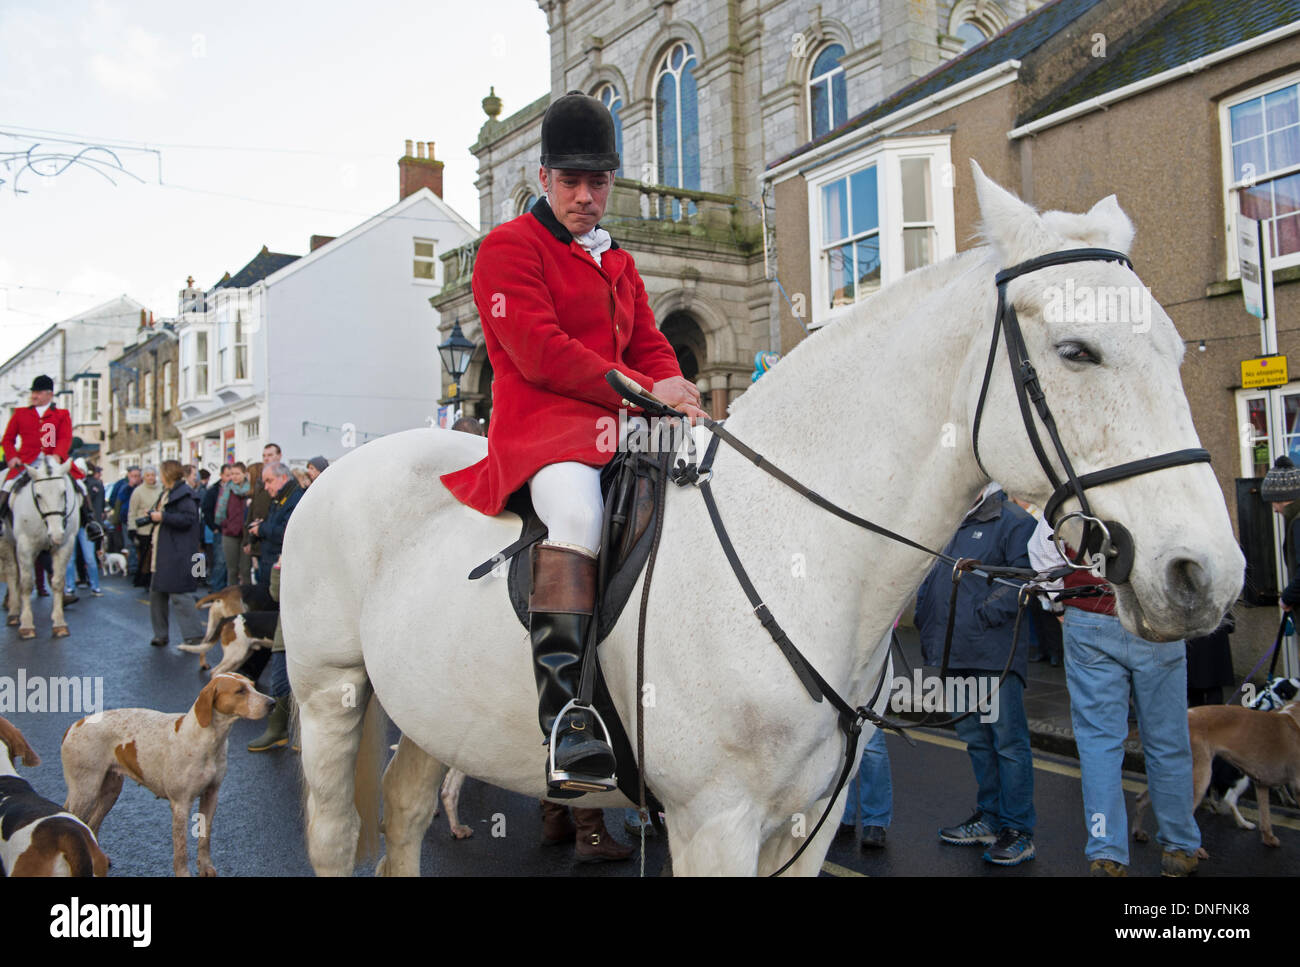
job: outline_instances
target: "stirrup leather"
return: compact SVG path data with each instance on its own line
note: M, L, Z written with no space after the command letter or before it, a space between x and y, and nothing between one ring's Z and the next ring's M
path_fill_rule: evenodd
M576 698L568 701L561 709L555 718L548 741L548 761L547 776L548 786L557 789L580 792L597 792L612 791L617 788L617 778L613 774L607 778L575 773L557 769L555 758L555 753L559 732L560 724L571 710L579 710L590 714L599 726L605 744L612 749L612 744L609 732L602 718L594 706L581 705Z

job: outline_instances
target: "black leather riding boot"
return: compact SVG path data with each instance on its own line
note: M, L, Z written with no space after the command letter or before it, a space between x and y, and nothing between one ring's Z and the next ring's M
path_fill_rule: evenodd
M584 645L594 605L596 573L596 560L583 551L542 541L532 547L532 588L530 596L530 628L535 675L539 693L539 724L548 742L556 717L578 691ZM574 709L566 713L557 732L554 774L547 770L550 795L561 798L612 787L616 763L611 747L595 733L594 717L586 710Z

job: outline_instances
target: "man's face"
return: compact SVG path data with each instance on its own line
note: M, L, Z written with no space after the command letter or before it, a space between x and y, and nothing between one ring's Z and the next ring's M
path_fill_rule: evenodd
M232 468L227 465L223 465L220 471L220 483L226 483L230 480Z
M157 473L150 471L144 473L144 482L149 486L154 486L157 481Z
M539 176L550 206L557 219L575 236L587 234L596 225L604 214L613 184L613 172L597 172L566 169L553 169L541 168Z
M54 394L52 390L32 390L31 397L31 406L44 406L50 403Z
M230 467L230 479L235 485L243 484L245 477L244 471L237 467Z
M305 470L305 472L310 481L314 482L321 472L313 464L308 464Z
M277 496L279 492L288 478L275 476L272 472L268 471L263 473L263 485L272 496Z
M132 486L136 486L140 484L141 480L141 471L137 470L130 470L127 475L128 483Z
M265 464L281 462L281 450L276 446L270 445L263 448L262 461Z

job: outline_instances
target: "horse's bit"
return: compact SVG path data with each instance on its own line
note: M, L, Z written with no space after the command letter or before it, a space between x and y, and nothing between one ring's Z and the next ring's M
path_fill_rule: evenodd
M804 657L777 622L746 573L724 527L711 491L712 463L721 439L754 465L821 508L854 525L926 553L953 566L953 601L962 572L1016 588L1019 604L1012 647L998 685L1010 671L1027 595L1032 583L1060 577L1074 569L1092 569L1099 556L1106 561L1107 581L1123 584L1131 572L1134 552L1131 534L1121 523L1097 519L1090 510L1085 489L1170 467L1209 461L1211 455L1204 448L1191 448L1133 461L1078 477L1064 449L1035 370L1030 362L1013 304L1006 297L1007 283L1020 276L1050 266L1086 261L1114 261L1133 268L1127 255L1111 249L1081 248L1052 253L1024 261L996 274L998 302L991 344L973 424L972 439L977 464L988 478L978 452L978 433L1001 331L1004 335L1017 398L1030 443L1054 490L1044 510L1044 517L1054 528L1053 538L1060 548L1059 525L1076 516L1084 522L1084 533L1075 561L1041 575L1031 569L985 565L975 561L954 559L843 509L781 470L707 416L699 420L714 434L698 467L683 460L673 473L679 487L694 483L700 489L720 544L758 618L815 702L827 699L838 714L838 725L845 738L845 761L824 813L792 857L771 875L778 876L795 863L825 823L855 764L856 742L863 720L899 732L906 726L884 720L873 708L884 683L884 669L870 700L856 709L843 699ZM653 415L687 417L662 403L616 370L609 371L605 380L625 398ZM1029 408L1031 401L1048 433L1067 478L1063 483L1046 454ZM1073 495L1081 508L1055 521L1060 505ZM953 629L953 606L951 601L944 656L945 672ZM945 722L920 724L951 724L978 710L974 708ZM638 640L638 662L644 645L643 633Z

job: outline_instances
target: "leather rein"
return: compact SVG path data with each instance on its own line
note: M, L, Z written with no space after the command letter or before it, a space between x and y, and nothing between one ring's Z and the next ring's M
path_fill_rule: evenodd
M1032 569L990 565L971 559L959 559L932 549L836 505L763 457L708 416L698 419L713 435L697 467L693 437L687 433L688 459L679 461L671 476L678 486L698 486L721 546L755 614L815 703L826 700L837 713L837 724L845 739L844 761L823 814L791 858L770 876L779 876L791 867L815 838L829 816L856 763L857 740L864 720L907 737L904 729L950 725L980 710L977 706L942 722L892 722L873 710L887 676L887 660L868 703L854 708L822 677L782 629L747 574L722 521L711 487L713 461L721 440L749 462L822 509L855 526L927 554L954 567L941 675L946 674L952 641L958 587L963 574L972 574L1016 590L1019 605L1009 655L997 683L999 690L1013 663L1025 606L1030 595L1040 592L1040 585L1079 569L1100 569L1111 583L1127 582L1134 556L1132 536L1121 523L1097 519L1092 513L1084 490L1162 469L1211 460L1205 448L1190 448L1129 462L1080 476L1076 473L1064 447L1026 347L1013 304L1007 297L1007 283L1023 275L1048 267L1082 261L1115 261L1133 269L1126 254L1104 248L1078 248L1037 256L996 273L998 301L990 348L972 427L972 443L978 467L988 477L977 448L980 424L1000 340L1003 335L1022 419L1036 456L1054 490L1043 512L1060 549L1059 525L1078 516L1085 530L1074 560L1049 572L1038 573ZM651 415L687 419L686 414L667 406L616 370L610 370L605 379L623 398ZM649 581L658 547L657 530L642 598L638 638L638 672L643 668L645 618ZM1048 458L1031 411L1031 404L1048 434L1064 472L1064 481ZM637 702L637 754L644 774L644 753L640 701ZM1073 496L1081 508L1057 519L1055 513ZM1096 593L1091 587L1058 592L1062 595Z

